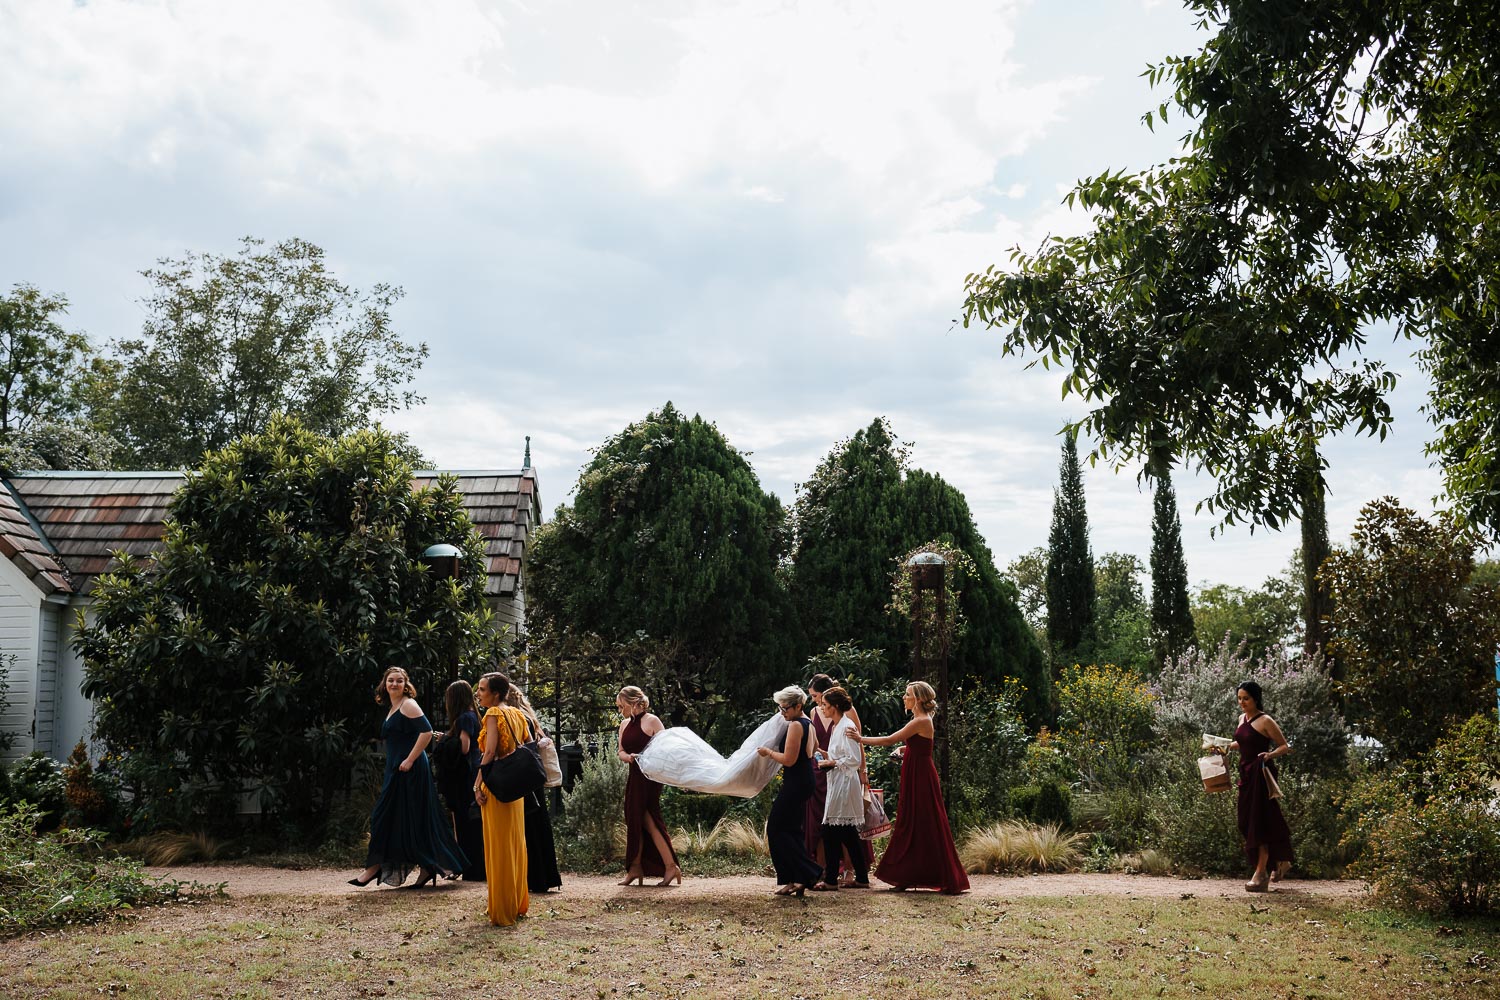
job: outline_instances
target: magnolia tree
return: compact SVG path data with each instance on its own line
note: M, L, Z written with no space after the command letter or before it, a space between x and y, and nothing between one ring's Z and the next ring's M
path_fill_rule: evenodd
M163 548L152 563L126 559L96 583L93 619L81 625L75 643L85 662L84 693L95 700L98 735L135 790L136 819L145 825L207 824L232 818L242 793L259 792L261 806L291 831L313 837L339 791L347 786L357 758L380 730L373 690L387 666L405 667L430 712L459 664L489 663L504 639L484 601L483 551L453 481L414 491L400 440L378 429L329 440L281 417L263 434L243 437L209 456L173 499ZM420 556L433 543L449 543L462 549L458 579L436 578Z

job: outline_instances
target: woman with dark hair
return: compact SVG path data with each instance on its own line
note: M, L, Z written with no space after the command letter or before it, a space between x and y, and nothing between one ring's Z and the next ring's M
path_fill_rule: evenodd
M1245 887L1249 892L1266 892L1270 881L1279 881L1294 860L1289 830L1279 804L1273 796L1277 771L1272 759L1290 754L1292 749L1276 722L1263 711L1263 691L1255 681L1246 681L1238 687L1236 697L1241 713L1231 749L1240 753L1237 811L1238 826L1244 838L1247 861L1255 866L1252 877Z
M454 840L451 825L440 804L425 751L432 735L432 727L415 699L415 690L406 672L400 667L389 667L374 691L377 703L391 706L380 731L385 743L386 763L383 787L371 814L367 866L359 878L349 880L351 885L364 886L377 879L382 884L400 886L414 867L419 869L417 889L433 881L438 874L454 879L466 866L467 860Z
M902 757L899 804L890 841L874 874L898 891L913 887L935 889L951 895L969 890L970 884L956 851L933 758L935 725L932 717L938 708L934 689L923 681L912 681L904 691L903 706L912 717L902 729L886 737L860 737L858 742L868 746L885 746L905 741L905 751Z
M644 884L645 876L660 877L659 887L669 885L675 880L680 886L682 872L666 830L660 807L662 784L647 778L634 758L644 751L651 739L665 728L659 718L649 712L650 702L644 691L636 686L626 686L618 693L616 705L624 718L619 729L617 757L630 766L625 795L624 810L627 832L627 872L621 886L637 882Z
M509 926L528 911L527 858L524 826L524 807L521 799L503 803L489 793L482 780L482 769L492 761L506 757L526 741L527 731L525 715L504 703L511 686L508 678L503 673L491 672L480 677L476 693L484 713L479 738L481 752L480 773L473 786L475 799L481 809L488 894L486 914L493 925Z
M457 842L469 861L462 875L466 881L485 881L481 811L472 792L482 754L477 743L480 727L473 690L468 681L456 680L445 691L445 710L449 723L448 731L434 736L434 756L438 763L438 786L452 818Z
M779 691L774 697L782 715L789 723L783 749L779 752L764 746L757 748L757 755L771 758L782 766L783 780L767 820L766 835L778 885L775 894L801 896L807 886L819 878L822 870L806 849L804 838L805 806L814 788L812 757L815 744L809 721L802 712L806 697L800 688L792 686Z
M550 815L546 802L546 789L541 789L523 795L525 833L529 892L544 894L562 885L555 849L555 839ZM526 716L531 737L536 740L545 735L540 720L520 685L512 684L505 702Z
M805 839L808 852L822 865L824 861L821 827L825 804L827 774L820 768L814 767L814 791L808 802L805 823ZM832 729L832 712L823 704L823 694L838 685L828 674L820 673L814 675L808 682L809 697L817 708L809 712L811 724L818 750L824 753L828 750ZM840 885L847 888L863 887L854 882L854 862L850 856L842 859L842 875ZM859 840L865 871L873 864L873 847L869 841ZM857 732L862 731L860 718L851 698L851 707L848 714ZM862 762L860 777L862 787L869 788L868 771Z
M863 755L851 717L852 702L842 687L833 687L822 693L822 703L834 717L826 758L817 762L827 776L824 813L821 823L824 852L824 871L822 881L811 887L817 891L833 891L839 889L838 874L842 852L846 850L854 865L854 885L868 889L868 869L857 830L864 820L863 786L860 777L863 767Z

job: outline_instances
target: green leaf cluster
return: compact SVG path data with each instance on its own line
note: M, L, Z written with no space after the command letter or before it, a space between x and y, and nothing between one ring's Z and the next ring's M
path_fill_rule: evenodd
M290 418L277 417L262 434L244 436L210 455L173 498L163 547L151 566L122 556L117 570L98 578L91 613L80 621L75 645L85 662L84 691L96 704L96 729L134 790L137 826L211 826L232 820L245 793L257 794L260 807L297 836L317 838L320 823L379 730L381 714L371 695L386 666L406 668L428 709L437 709L445 686L464 665L472 677L494 662L503 638L484 599L485 555L453 480L415 491L399 440L377 428L329 440ZM457 545L463 552L458 579L437 578L420 557L435 542Z

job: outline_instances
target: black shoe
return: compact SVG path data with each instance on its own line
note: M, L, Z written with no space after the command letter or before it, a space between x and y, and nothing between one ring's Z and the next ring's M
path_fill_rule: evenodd
M365 887L378 878L379 873L374 874L362 881L360 879L356 878L348 880L349 885L357 887Z
M420 877L413 885L412 889L419 889L430 883L432 883L436 877L436 871L430 869L422 868L420 871Z

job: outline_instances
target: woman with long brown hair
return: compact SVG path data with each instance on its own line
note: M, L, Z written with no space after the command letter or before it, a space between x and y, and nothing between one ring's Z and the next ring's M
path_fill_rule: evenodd
M438 787L451 815L457 843L469 861L462 875L466 881L485 881L481 814L472 791L481 758L478 742L480 726L473 689L467 681L455 680L445 691L445 712L450 724L445 732L434 736L434 757L438 764Z
M527 878L529 892L544 894L554 888L561 888L562 882L556 855L554 834L550 815L546 801L546 788L522 796L527 856ZM536 740L545 735L540 719L520 686L512 682L506 703L526 715L531 737Z
M414 867L419 870L418 888L433 881L438 874L454 879L466 866L466 858L454 840L451 825L440 804L425 751L432 737L432 728L415 697L416 692L405 669L390 666L374 692L377 703L390 706L381 730L386 752L385 778L380 795L372 811L366 869L349 884L362 887L377 879L383 885L400 886Z
M516 751L527 735L526 718L520 711L505 704L511 684L503 673L491 672L481 676L476 689L477 698L484 711L479 740L481 752L480 775L474 783L474 794L482 814L486 878L488 891L487 916L492 924L509 926L528 911L527 858L524 825L524 807L521 799L503 803L489 793L482 780L483 768L494 760L503 758Z

